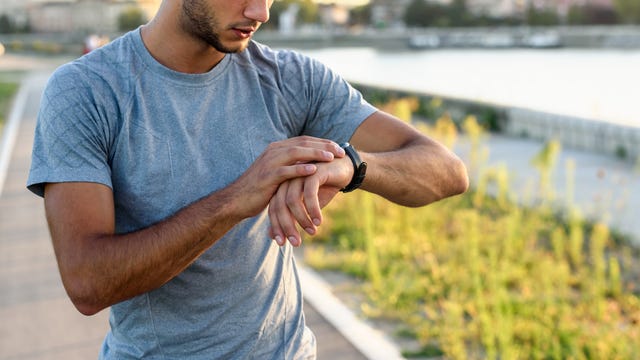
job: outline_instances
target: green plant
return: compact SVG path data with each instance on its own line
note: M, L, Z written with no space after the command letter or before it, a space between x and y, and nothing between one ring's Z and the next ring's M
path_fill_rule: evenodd
M139 26L144 24L147 20L143 10L136 6L129 6L120 13L117 18L118 30L123 32L135 29Z
M628 152L625 146L621 145L618 145L615 150L615 153L616 157L617 157L624 160L625 159L628 157Z
M0 82L0 133L2 129L5 121L5 116L9 113L9 109L13 96L17 90L18 86L16 83L10 82Z
M615 238L614 233L603 224L589 222L576 211L559 213L549 205L549 199L526 206L514 201L505 179L508 170L502 168L478 169L477 187L464 194L418 209L401 208L366 192L357 192L339 198L326 209L327 224L318 237L309 240L305 252L305 261L316 268L340 270L359 277L364 282L361 290L367 299L360 308L364 315L394 320L421 344L425 353L440 353L451 359L567 359L634 359L640 350L640 300L636 288L638 251ZM549 142L532 161L541 173L542 195L551 196L550 178L560 147ZM483 133L470 117L465 127L471 137ZM430 134L450 133L450 126L435 126L429 129Z

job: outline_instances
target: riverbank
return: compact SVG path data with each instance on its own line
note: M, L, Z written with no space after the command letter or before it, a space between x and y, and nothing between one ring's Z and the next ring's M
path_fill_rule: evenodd
M421 48L429 49L438 48L539 48L555 47L578 48L640 49L640 26L565 26L533 27L523 26L517 27L432 28L416 29L363 29L358 31L332 30L308 32L296 32L289 34L262 30L256 33L255 39L266 44L277 47L314 48L325 47L371 47L382 50L393 51ZM424 39L430 40L422 43L414 41Z
M461 119L454 113L472 113L479 117L492 117L491 129L499 128L505 135L543 140L554 138L561 141L566 146L621 157L634 163L640 154L640 123L637 115L640 108L633 95L640 78L640 50L585 49L550 49L546 50L518 49L491 50L487 49L450 49L446 50L389 52L363 47L339 48L299 49L302 53L317 59L360 88L370 88L377 91L416 96L425 100L440 99L456 119Z
M288 34L262 29L253 36L256 40L274 47L301 48L307 49L331 47L369 47L385 51L404 51L413 49L452 48L538 48L558 47L582 49L588 48L601 49L640 49L640 26L624 25L614 26L537 26L450 28L395 29L375 29L371 28L351 30L343 29L316 29L312 31L299 30ZM0 34L0 43L4 44L7 52L15 54L32 54L55 55L66 54L81 55L87 33L29 33L27 34ZM123 34L122 32L103 34L112 40Z
M386 88L365 84L355 83L354 86L373 99L383 102L387 99L402 97L413 97L419 100L420 115L433 120L437 113L438 109L430 109L434 101L438 103L440 108L445 110L457 121L461 121L467 114L476 116L485 129L508 137L535 140L541 142L556 140L562 143L567 148L611 156L618 160L634 165L640 164L640 127L631 126L624 124L555 113L517 106L511 106L492 103L424 93L415 91L404 90L400 88Z

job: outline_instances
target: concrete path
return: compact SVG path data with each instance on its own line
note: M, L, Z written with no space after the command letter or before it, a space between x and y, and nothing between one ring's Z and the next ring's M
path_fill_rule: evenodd
M77 312L67 298L61 284L46 225L42 200L25 191L25 186L30 160L31 147L36 115L43 83L47 78L47 72L31 75L15 100L15 105L23 107L24 111L15 136L8 163L4 174L0 172L0 180L4 176L4 185L0 190L0 359L94 359L107 327L107 311L88 319ZM7 144L7 136L15 125L10 118L3 134L3 143Z
M40 65L28 67L32 71L25 79L14 103L14 109L0 139L0 360L37 359L67 360L96 358L99 349L108 327L108 310L91 317L86 317L77 312L67 297L61 283L47 229L42 200L27 191L25 185L29 169L33 135L41 93L52 69ZM368 347L382 354L394 354L393 358L400 358L394 346L373 329L351 316L348 321L334 325L326 320L325 315L340 310L344 315L344 308L334 304L327 285L323 285L310 269L302 268L301 273L308 278L316 281L315 286L321 290L312 293L317 297L313 305L304 303L308 324L318 338L318 359L343 359L348 360L383 359L377 355L365 356L347 339L378 339L378 343Z

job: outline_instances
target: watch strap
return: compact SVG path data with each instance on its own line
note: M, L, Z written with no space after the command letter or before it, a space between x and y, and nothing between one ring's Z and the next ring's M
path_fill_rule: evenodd
M341 145L342 148L344 149L346 154L350 159L354 167L354 173L352 178L349 184L339 191L346 193L353 191L360 187L365 178L367 166L366 162L363 162L360 157L356 150L348 142Z

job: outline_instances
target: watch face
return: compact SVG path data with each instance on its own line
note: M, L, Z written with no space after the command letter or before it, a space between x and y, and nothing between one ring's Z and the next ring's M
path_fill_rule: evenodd
M358 175L364 177L364 176L366 173L367 168L367 164L366 162L362 162L359 167L358 170Z

